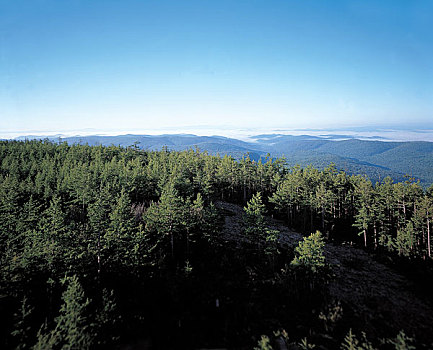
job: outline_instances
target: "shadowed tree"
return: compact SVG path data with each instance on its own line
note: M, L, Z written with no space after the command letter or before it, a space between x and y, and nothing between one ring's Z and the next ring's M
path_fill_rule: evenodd
M37 342L33 348L35 350L50 349L73 350L84 350L89 349L92 343L92 337L89 331L89 323L87 317L87 309L90 302L85 296L83 289L80 284L76 275L63 279L63 283L67 283L67 288L62 297L63 303L60 309L59 315L55 320L55 328L49 332L44 334L43 327L39 332Z
M108 228L103 238L103 243L101 246L103 252L101 258L103 258L105 263L110 266L117 266L128 265L129 257L131 250L131 244L136 230L134 218L131 209L131 204L128 193L123 189L116 201L112 211L109 215L109 223Z
M146 224L146 230L156 235L155 240L159 242L164 242L168 237L172 260L175 260L175 242L182 233L186 226L185 205L183 199L178 196L177 192L172 184L168 183L163 190L159 201L152 203L144 214L144 220Z

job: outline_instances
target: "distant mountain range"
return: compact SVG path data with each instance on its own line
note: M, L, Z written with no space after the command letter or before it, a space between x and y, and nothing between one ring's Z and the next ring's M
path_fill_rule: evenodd
M422 186L428 186L433 183L433 142L416 141L408 142L392 142L361 140L345 135L333 135L315 136L305 135L297 136L278 134L266 134L250 137L248 141L242 141L237 139L219 136L198 136L190 134L140 135L129 134L116 136L81 136L61 138L49 136L48 138L54 141L65 141L71 144L76 143L94 145L113 145L130 146L136 144L142 149L151 150L158 150L165 146L171 150L183 150L197 147L201 150L211 154L230 155L238 159L248 153L251 159L257 160L269 154L273 157L285 157L289 166L298 164L305 166L310 164L319 168L327 167L332 161L340 169L352 174L366 174L373 182L378 181L389 175L396 181L405 180L405 174L420 180ZM45 137L37 136L23 136L16 139L39 139Z

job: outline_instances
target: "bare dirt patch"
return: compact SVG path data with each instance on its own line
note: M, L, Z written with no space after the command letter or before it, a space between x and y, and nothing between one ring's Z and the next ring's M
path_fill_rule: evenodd
M401 330L405 331L407 335L416 337L417 341L426 344L433 344L433 309L431 301L417 294L412 282L396 271L377 261L366 251L347 245L340 245L326 244L325 253L327 260L333 267L334 278L329 285L329 296L343 305L344 319L347 323L347 327L353 327L366 331L370 337L394 336ZM226 214L223 235L226 240L240 242L246 239L242 232L242 220L243 210L241 206L224 202L217 202L216 206ZM280 231L279 243L286 248L294 247L302 239L302 235L287 228L283 222L269 218L269 227Z

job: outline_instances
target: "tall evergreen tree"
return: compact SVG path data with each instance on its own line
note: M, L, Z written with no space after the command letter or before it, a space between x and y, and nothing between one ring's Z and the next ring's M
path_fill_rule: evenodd
M55 327L49 333L43 333L43 330L39 332L37 342L33 348L35 350L50 349L73 350L82 350L89 349L92 344L92 336L89 331L89 323L87 317L87 309L90 302L85 296L84 291L76 275L63 279L64 284L67 284L67 288L62 297L63 303L60 309L59 315L55 320Z

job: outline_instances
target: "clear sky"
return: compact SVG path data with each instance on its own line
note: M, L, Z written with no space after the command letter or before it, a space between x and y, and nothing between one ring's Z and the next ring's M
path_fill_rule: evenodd
M19 130L139 129L183 126L268 127L328 127L415 122L419 125L433 122L433 1L363 0L345 1L301 0L261 1L247 0L154 1L108 0L0 0L0 131Z

